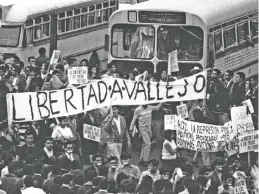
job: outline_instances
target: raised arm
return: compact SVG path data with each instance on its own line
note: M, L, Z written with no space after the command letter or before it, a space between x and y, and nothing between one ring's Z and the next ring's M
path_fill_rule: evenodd
M163 105L163 101L162 103L160 103L156 106L150 106L149 104L149 108L153 111L156 111L161 109Z

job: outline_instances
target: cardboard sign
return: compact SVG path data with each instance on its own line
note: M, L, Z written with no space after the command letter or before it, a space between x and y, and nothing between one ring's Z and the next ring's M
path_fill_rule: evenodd
M236 171L233 176L234 177L236 178L235 181L234 193L237 194L248 194L248 192L246 182L246 178L245 173L237 171Z
M57 64L60 56L61 51L59 50L54 50L50 61L50 65Z
M132 105L149 104L172 101L185 101L203 98L206 92L206 72L202 72L202 73L191 76L187 78L166 83L142 82L131 81L122 79L107 78L76 87L57 90L36 92L16 93L8 93L6 97L7 101L8 121L22 122L47 119L52 118L77 114L87 111L112 105Z
M177 110L178 117L179 116L182 118L188 118L189 117L188 113L188 109L186 104L181 104L183 105L176 106Z
M239 136L239 152L242 153L243 153L251 151L258 150L258 137L259 131L255 130L257 131L251 131L247 132L244 134Z
M69 69L68 70L68 78L69 84L78 84L80 85L88 83L88 67L73 67Z
M197 151L208 152L215 152L222 151L226 150L227 142L230 142L230 136L229 134L230 132L228 127L222 126L212 125L194 122L185 120L177 116L175 117L177 136L177 144L179 148L184 148Z
M249 131L254 130L254 127L251 115L249 114L247 114L247 108L246 106L243 106L239 107L235 107L231 108L231 116L232 126L234 133L244 134L245 132Z
M175 50L170 53L168 53L168 63L169 73L173 72L177 72L179 71L178 56L178 52L179 51Z
M176 125L175 120L175 115L164 115L164 130L169 130L167 129L175 130L175 123Z
M251 114L254 113L254 108L250 99L243 101L243 105L247 106L249 110L249 111Z
M86 139L92 140L93 141L100 142L101 134L101 128L100 128L93 126L85 124L84 123L83 130L83 137Z

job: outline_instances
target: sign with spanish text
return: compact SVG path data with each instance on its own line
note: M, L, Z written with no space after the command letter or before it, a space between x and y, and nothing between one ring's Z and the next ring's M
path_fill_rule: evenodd
M251 114L247 114L247 106L241 106L239 107L232 107L231 110L231 115L232 127L235 134L243 134L248 131L254 130L254 127Z
M101 134L101 128L100 128L93 126L85 124L84 123L83 130L83 137L86 139L92 140L93 141L100 142Z
M230 132L228 127L215 125L205 124L196 122L188 121L183 119L178 116L177 115L175 120L176 124L177 140L177 144L179 148L183 148L197 151L208 152L214 152L223 151L227 149L227 142L230 142Z
M233 178L234 176L235 178L234 193L237 194L248 194L248 192L246 182L246 176L244 172L241 172L237 171L233 174Z
M178 56L178 52L179 51L175 50L170 53L168 53L168 64L170 71L169 69L169 73L172 72L177 72L179 71Z
M129 80L110 78L103 78L103 79L76 87L57 90L21 93L8 93L6 98L7 102L8 120L10 122L22 122L40 120L64 116L73 115L99 108L112 105L134 105L149 104L172 101L185 101L197 99L202 99L206 93L206 72L201 72L201 73L179 80L173 82L163 83L129 81Z
M186 104L181 104L183 105L176 106L177 110L178 117L179 116L182 118L188 118L189 117L188 113L188 109Z
M50 61L50 65L57 64L60 56L61 51L59 50L54 50Z
M164 130L169 130L167 129L175 130L175 115L164 115Z
M251 114L254 113L254 108L250 99L246 99L248 100L243 101L243 105L247 106L249 110L249 111Z
M256 131L252 131L246 132L246 133L239 136L239 151L240 153L244 153L246 152L258 150L258 136L259 132L257 129Z
M80 85L88 83L88 67L73 67L69 69L68 70L68 78L69 84L78 84Z

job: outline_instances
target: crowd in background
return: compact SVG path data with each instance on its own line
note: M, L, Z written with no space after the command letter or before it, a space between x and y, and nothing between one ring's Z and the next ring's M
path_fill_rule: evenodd
M173 102L150 105L106 107L71 116L26 123L25 143L21 143L19 133L21 124L13 123L10 129L7 123L7 117L6 94L17 92L37 92L43 90L56 90L74 86L68 83L67 70L72 67L85 66L89 67L88 76L89 80L110 76L135 81L166 82L183 78L203 71L195 65L188 75L178 72L176 76L168 75L167 70L154 73L148 69L141 73L136 66L129 72L120 72L115 64L108 64L107 72L99 72L99 62L97 53L93 52L90 60L84 59L79 62L74 58L59 59L58 64L50 66L45 48L40 48L38 57L30 56L26 65L16 56L7 57L0 54L0 131L1 157L0 162L1 176L0 193L14 194L18 193L79 194L131 193L148 194L234 194L235 176L232 176L237 172L244 177L249 193L259 193L258 176L258 155L255 151L251 155L251 161L248 165L247 153L239 154L238 146L235 146L235 152L231 156L227 153L216 153L216 159L212 162L203 161L203 166L197 166L196 159L188 160L181 155L182 150L177 147L175 131L164 129L164 114L177 114L176 108L181 102ZM242 72L235 73L230 70L223 73L219 69L207 68L207 98L186 102L189 113L189 120L202 123L219 125L219 114L225 115L229 118L230 107L240 106L244 100L250 99L256 112L252 113L255 129L258 130L258 80L256 76L246 80L246 75ZM97 142L83 138L83 124L101 127L101 141ZM149 160L152 146L161 147L161 158ZM132 154L136 149L141 151L139 164L133 164L131 160ZM194 173L194 168L198 168L198 172ZM142 143L142 147L137 146Z

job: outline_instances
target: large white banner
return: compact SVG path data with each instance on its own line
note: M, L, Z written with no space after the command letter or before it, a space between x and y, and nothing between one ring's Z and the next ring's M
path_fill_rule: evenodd
M227 142L230 142L230 135L229 137L230 129L227 127L223 126L219 126L206 124L194 122L185 120L177 116L175 116L176 127L177 135L177 143L178 147L197 151L208 152L215 152L222 151L227 149Z
M120 79L106 78L77 87L59 90L23 93L13 93L7 94L7 99L8 121L22 122L29 121L39 120L57 117L72 115L99 108L111 105L132 105L149 104L161 102L176 101L185 101L204 98L206 93L206 72L201 72L201 73L176 81L163 84L161 83L139 82Z

